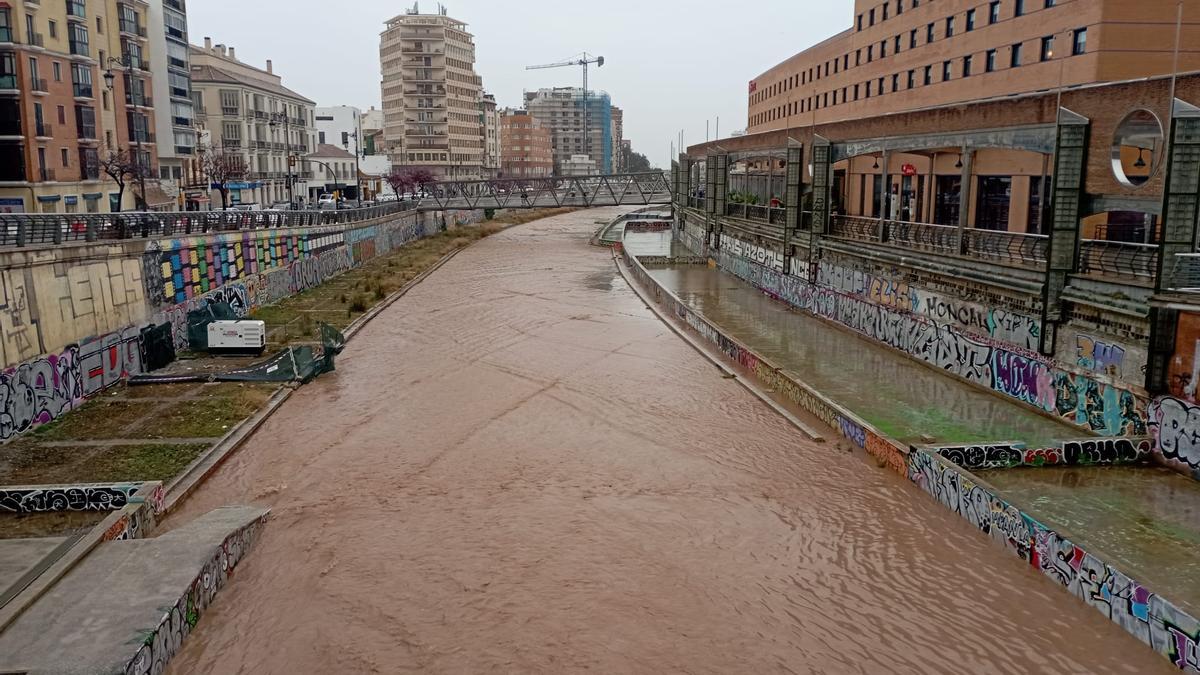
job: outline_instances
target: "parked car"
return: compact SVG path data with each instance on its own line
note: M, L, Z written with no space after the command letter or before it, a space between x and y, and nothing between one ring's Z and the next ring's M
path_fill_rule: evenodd
M322 210L338 208L338 201L331 193L324 193L319 196L318 202L318 207Z

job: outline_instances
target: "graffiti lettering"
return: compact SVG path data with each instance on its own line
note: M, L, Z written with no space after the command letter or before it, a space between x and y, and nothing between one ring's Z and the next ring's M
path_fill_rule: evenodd
M14 513L29 513L71 511L109 511L121 509L128 503L129 498L139 489L140 485L128 484L129 485L30 488L10 488L0 489L0 511Z
M1150 423L1160 451L1168 460L1178 462L1193 471L1200 470L1200 408L1177 398L1163 397L1154 401L1150 408Z

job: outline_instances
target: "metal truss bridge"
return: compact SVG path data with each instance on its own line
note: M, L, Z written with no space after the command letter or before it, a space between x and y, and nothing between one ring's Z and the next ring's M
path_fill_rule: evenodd
M568 177L556 177L488 180L482 181L443 181L426 185L426 196L418 202L417 209L423 211L529 208L584 207L635 205L671 204L672 196L669 178L662 172Z

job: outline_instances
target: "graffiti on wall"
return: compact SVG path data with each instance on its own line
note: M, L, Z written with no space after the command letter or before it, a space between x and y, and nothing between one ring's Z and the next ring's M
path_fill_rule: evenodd
M959 466L971 470L1004 469L1023 466L1082 466L1128 464L1149 460L1153 446L1150 438L1087 438L1089 439L1063 441L1053 446L1030 448L1022 443L968 444L935 448L932 451Z
M1180 312L1178 316L1174 354L1168 365L1168 390L1171 396L1193 403L1197 402L1197 388L1200 384L1200 313Z
M16 367L0 372L0 441L5 441L16 435L56 419L79 403L83 397L83 380L80 369L79 348L73 345L59 354L42 357Z
M747 259L757 264L765 266L777 272L782 272L784 268L784 257L782 253L766 247L744 241L723 233L720 237L720 248L732 255Z
M1038 348L1041 330L1040 319L1000 308L986 308L973 303L949 298L893 278L865 273L859 270L823 262L818 265L818 283L846 294L875 304L921 315L941 324L953 326L966 332L1025 350L1032 351Z
M1127 391L1089 376L1061 370L1044 358L1020 349L1002 347L996 342L935 321L920 313L898 310L894 301L887 306L869 301L870 283L866 276L850 271L834 272L822 263L818 278L835 281L839 286L814 285L720 250L716 257L720 266L771 295L827 319L840 323L855 331L955 375L1051 413L1103 435L1135 437L1147 435L1145 401ZM856 290L849 292L839 290L848 286Z
M201 615L211 604L216 594L226 583L230 574L246 554L257 538L265 519L240 529L225 540L206 563L180 599L165 613L158 626L145 632L141 637L141 647L132 659L126 664L125 671L126 675L146 675L163 672L170 659L177 654L184 640L196 626Z
M1122 346L1102 341L1094 337L1078 333L1076 337L1076 365L1089 371L1116 377L1120 377L1123 373L1125 357L1125 350Z
M1166 459L1180 464L1193 473L1200 473L1200 407L1187 401L1172 397L1161 397L1153 402L1150 407L1150 425L1159 450Z
M1196 668L1196 636L1200 634L1200 622L1160 596L1151 592L1139 583L1005 501L947 463L918 448L912 448L908 456L908 478L953 512L964 518L1042 573L1154 649L1181 669Z
M140 488L140 484L123 484L108 486L72 486L50 487L10 488L0 489L0 511L14 513L32 513L74 511L111 511L120 509L127 505L131 496Z

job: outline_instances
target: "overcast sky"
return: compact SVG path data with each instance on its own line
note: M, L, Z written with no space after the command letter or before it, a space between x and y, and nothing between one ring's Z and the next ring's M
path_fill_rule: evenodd
M704 141L706 120L720 119L721 136L746 127L746 91L748 80L793 54L852 25L852 0L773 0L765 2L717 2L713 0L606 0L585 3L578 0L527 0L518 3L493 0L447 0L449 15L468 24L477 44L477 68L486 90L494 94L501 106L520 107L523 91L552 86L580 86L580 67L527 71L524 66L561 61L584 51L607 57L603 69L590 68L591 88L609 92L614 104L624 109L624 135L657 166L669 167L669 145L682 128L686 145ZM262 68L270 58L287 86L324 106L351 105L365 109L380 104L379 36L385 21L403 12L411 3L380 0L196 0L188 3L190 40L202 45L204 36L237 49L238 59ZM436 13L437 2L420 2L422 13Z

